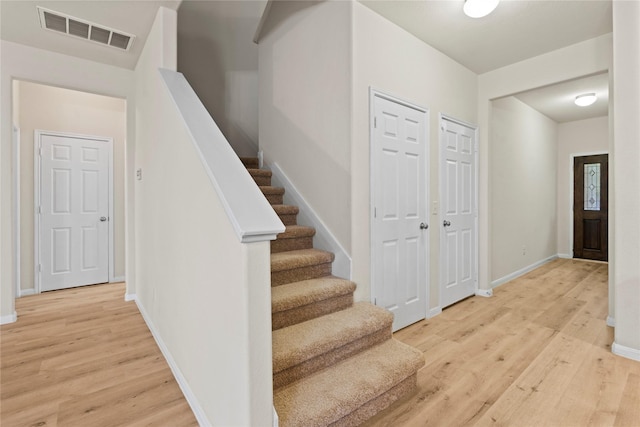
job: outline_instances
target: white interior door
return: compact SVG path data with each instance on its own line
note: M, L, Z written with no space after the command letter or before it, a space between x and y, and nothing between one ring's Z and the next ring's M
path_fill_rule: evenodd
M477 279L477 210L476 161L477 149L475 129L442 117L440 134L441 170L441 242L441 277L440 300L442 308L475 294Z
M40 238L40 290L45 291L108 282L109 256L109 177L111 142L55 135L40 134L40 206L39 210Z
M416 109L375 94L373 98L372 161L372 197L373 201L372 224L372 270L374 303L394 313L393 331L397 330L425 318L427 306L426 296L428 272L427 187L427 112Z

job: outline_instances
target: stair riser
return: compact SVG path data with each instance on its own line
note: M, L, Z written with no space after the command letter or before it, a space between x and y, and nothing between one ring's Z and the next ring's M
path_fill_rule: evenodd
M243 158L241 157L240 159L245 167L255 169L259 168L259 160L256 158Z
M298 238L283 239L279 238L271 241L271 253L276 253L288 251L305 249L309 249L313 247L313 237L300 237Z
M318 264L310 266L291 269L273 272L271 274L271 285L276 286L314 278L322 277L331 275L332 269L331 263L327 263L325 264Z
M273 374L273 384L274 390L298 380L347 358L391 338L391 325L384 328L364 337L358 339L338 348L297 365Z
M343 310L353 305L353 294L348 294L316 302L311 304L272 314L272 331L306 321L328 314Z
M252 174L252 177L258 186L271 186L271 178L266 176L253 176Z
M359 426L367 420L388 407L396 401L414 391L417 387L417 373L416 372L386 392L376 398L369 401L353 412L339 420L329 425L328 427L355 427ZM281 421L281 426L286 424Z
M265 196L270 204L274 205L277 204L283 204L283 195L269 194L270 195L265 195Z
M279 214L278 216L285 226L290 225L297 225L297 214Z

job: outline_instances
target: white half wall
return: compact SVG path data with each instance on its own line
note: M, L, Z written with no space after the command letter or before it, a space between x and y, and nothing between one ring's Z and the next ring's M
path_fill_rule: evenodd
M609 116L595 118L558 124L557 185L557 252L564 256L573 257L573 196L573 158L578 156L607 153L609 149Z
M2 40L0 44L0 130L0 318L13 315L15 294L13 265L14 252L12 234L13 221L12 214L14 208L12 198L13 179L12 174L12 83L14 79L29 81L92 93L129 99L133 83L133 71L30 47ZM128 120L128 140L133 141L131 120ZM127 109L129 113L134 107L133 102L128 102Z
M557 161L557 123L522 102L513 96L492 101L491 120L491 174L490 179L492 192L491 207L492 216L491 269L493 282L556 255L557 227L556 223Z

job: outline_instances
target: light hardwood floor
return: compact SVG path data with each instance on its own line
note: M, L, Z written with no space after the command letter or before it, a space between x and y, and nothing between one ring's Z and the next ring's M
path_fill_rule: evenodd
M196 420L134 302L123 302L124 284L106 284L46 293L17 299L16 306L19 317L16 323L2 326L0 334L0 423L1 427L52 426L112 427L120 426L197 426Z
M472 297L445 310L439 316L420 322L394 334L396 338L423 351L427 365L418 372L418 390L368 421L365 426L550 426L554 427L611 426L640 427L640 363L611 354L613 330L604 323L608 313L607 292L608 264L568 260L556 260L495 289L493 298Z

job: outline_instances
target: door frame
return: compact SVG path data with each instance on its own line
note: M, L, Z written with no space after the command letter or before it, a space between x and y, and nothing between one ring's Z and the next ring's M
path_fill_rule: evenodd
M474 226L475 255L473 262L475 270L474 285L474 291L477 296L479 288L479 129L478 125L463 121L447 114L439 113L439 128L438 139L439 161L439 190L438 211L439 247L439 272L438 295L438 308L442 310L442 301L444 281L444 274L445 268L444 264L443 249L445 240L441 231L440 225L444 219L442 207L442 203L444 192L444 170L445 152L441 146L442 138L444 134L444 122L447 121L455 123L468 128L474 131L474 137L475 141L473 150L474 158L474 193L473 208L475 213Z
M568 258L573 260L574 256L574 185L574 162L576 157L582 157L596 155L609 155L609 150L597 150L595 151L587 152L571 153L569 156L569 211L569 249Z
M21 186L20 181L20 168L21 132L19 127L13 123L13 169L14 177L12 193L13 192L12 200L14 205L13 208L13 237L14 241L13 245L14 257L14 280L15 296L19 297L22 296L21 287L21 247L20 243L21 215L20 205L21 199L20 190Z
M108 144L108 204L109 202L108 222L108 282L112 282L115 276L114 263L115 259L114 232L113 220L114 216L114 208L113 167L113 138L64 132L48 131L37 129L34 132L34 267L34 287L36 295L41 293L41 277L40 266L41 262L40 243L40 216L38 210L40 205L41 193L41 160L40 155L41 141L41 137L45 135L91 140Z
M370 158L369 165L370 169L369 184L370 189L369 194L370 213L369 215L370 259L370 275L371 279L370 296L370 302L375 305L377 295L379 294L376 284L375 277L375 256L373 243L376 234L373 220L375 207L373 202L375 197L374 178L374 168L375 154L373 149L375 136L374 125L375 108L374 104L377 97L393 102L418 111L425 116L425 134L426 142L424 163L426 183L425 184L425 211L428 217L429 212L430 188L430 144L429 142L430 132L429 109L405 100L396 96L387 93L370 86L369 89L369 150ZM425 288L425 313L428 318L429 315L430 293L430 276L431 272L430 259L430 242L431 230L426 230L426 244L425 263L426 269ZM424 220L429 222L428 218Z

